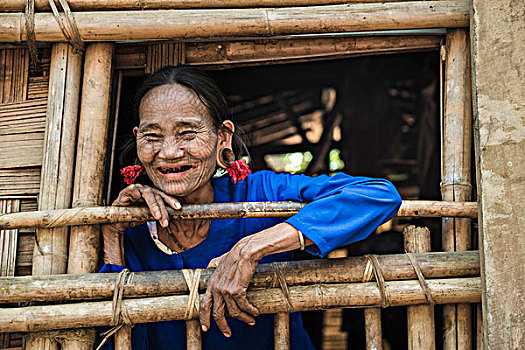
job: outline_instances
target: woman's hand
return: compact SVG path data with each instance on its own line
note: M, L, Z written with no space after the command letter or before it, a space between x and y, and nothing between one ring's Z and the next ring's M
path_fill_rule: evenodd
M169 216L166 208L166 204L176 210L181 209L181 203L175 198L170 196L159 190L146 185L137 184L133 184L128 186L120 192L117 198L112 204L112 206L132 206L141 203L146 203L152 214L160 223L165 228L169 222ZM124 252L123 243L123 234L128 227L134 227L143 223L141 222L122 222L103 225L101 227L104 244L104 262L124 266L123 261Z
M210 327L210 319L212 315L222 333L227 337L231 337L231 331L225 319L225 307L230 316L245 322L250 325L255 325L254 317L259 315L259 311L247 300L247 290L259 261L265 256L281 252L299 249L301 245L298 231L292 226L286 223L281 223L272 227L242 239L228 252L219 257L212 259L208 267L217 267L209 280L206 292L200 305L200 320L203 331L207 331ZM312 245L312 241L305 237L305 245Z
M252 317L259 315L259 311L248 301L246 293L258 263L258 259L253 256L249 236L238 242L230 251L211 261L208 267L215 267L217 268L208 281L208 287L201 303L200 320L203 330L206 331L210 328L210 314L212 315L222 333L227 337L231 337L231 331L225 318L225 308L227 308L229 316L245 322L250 325L254 325L256 320Z

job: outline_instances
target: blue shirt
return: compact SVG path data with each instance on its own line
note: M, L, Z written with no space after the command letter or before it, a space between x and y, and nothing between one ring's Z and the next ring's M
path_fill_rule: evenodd
M401 199L394 186L386 180L351 176L340 173L330 177L325 175L314 177L301 175L279 174L268 171L260 171L235 184L227 177L212 179L215 203L269 201L289 201L310 202L294 216L285 220L281 218L224 219L212 220L209 233L205 240L196 246L179 254L167 255L157 247L151 238L146 224L126 230L124 241L126 264L130 271L172 270L206 268L210 260L227 252L243 237L256 233L284 221L292 225L314 242L315 246L306 248L311 253L324 257L334 249L365 238L378 226L393 217L397 212L401 203ZM224 337L213 320L210 330L202 333L203 349L241 349L260 350L273 349L273 315L260 315L256 320L256 325L252 326L228 317L228 322L232 331L231 339ZM170 321L136 325L132 332L133 349L186 349L185 321ZM291 349L315 349L303 328L299 312L290 316ZM268 256L262 259L260 263L292 260L292 251ZM101 272L117 272L123 268L106 265Z

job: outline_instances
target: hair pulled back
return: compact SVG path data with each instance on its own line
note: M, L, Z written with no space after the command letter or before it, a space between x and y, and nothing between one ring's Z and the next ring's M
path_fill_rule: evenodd
M230 120L233 122L226 100L223 94L210 76L203 71L198 69L186 66L167 66L149 75L141 84L136 91L133 112L133 117L135 125L139 125L139 112L140 104L144 96L151 90L156 87L168 84L180 84L194 91L200 100L208 110L214 122L215 127L229 132L233 134L232 143L233 151L237 158L248 154L248 150L240 134L239 128L234 124L236 126L234 131L230 130L223 125L224 120ZM132 152L136 155L136 138L131 139L123 145L122 149L121 162L128 154Z

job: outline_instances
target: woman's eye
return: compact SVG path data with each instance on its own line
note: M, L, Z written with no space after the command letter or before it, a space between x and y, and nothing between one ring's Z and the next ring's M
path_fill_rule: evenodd
M144 134L144 138L149 141L156 141L160 140L161 136L157 134L147 133L149 134Z
M197 134L197 132L195 131L189 130L185 130L187 131L182 131L180 135L185 138L187 139L190 138L194 138Z

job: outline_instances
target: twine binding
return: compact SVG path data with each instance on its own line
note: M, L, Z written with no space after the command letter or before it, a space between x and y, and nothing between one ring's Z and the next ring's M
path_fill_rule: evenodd
M35 23L35 5L34 0L25 0L25 12L24 10L25 18L25 25L28 47L31 59L31 64L32 68L35 73L39 71L39 65L38 52L36 44Z
M60 4L64 11L64 16L61 16L55 4L54 0L48 0L54 16L63 34L66 39L73 47L75 53L80 53L84 52L84 43L80 34L78 27L68 4L67 0L58 0Z
M390 297L388 291L387 291L383 273L381 266L378 260L377 255L373 254L365 255L368 260L367 267L369 262L370 263L379 291L381 298L381 307L385 308L391 305ZM365 274L367 269L365 268Z
M200 299L199 298L199 286L202 269L197 269L193 270L189 269L183 269L182 271L187 285L189 290L188 302L185 313L185 319L189 320L192 319L199 314Z
M418 279L419 283L427 301L431 306L435 306L435 301L429 288L425 278L417 261L413 254L411 253L406 252L406 254L410 262L413 267Z
M294 312L293 304L292 304L291 300L288 286L286 282L286 279L282 270L284 264L279 262L273 263L275 269L272 282L273 289L279 285L281 290L288 307L288 312L290 313Z

